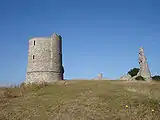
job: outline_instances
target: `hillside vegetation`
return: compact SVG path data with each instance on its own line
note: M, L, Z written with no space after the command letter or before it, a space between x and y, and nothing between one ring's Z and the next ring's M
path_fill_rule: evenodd
M66 86L63 81L51 85L43 84L41 85L23 86L8 88L0 88L0 120L160 120L160 82L137 82L115 81L100 80L90 81L82 81L78 80L76 81L68 81Z

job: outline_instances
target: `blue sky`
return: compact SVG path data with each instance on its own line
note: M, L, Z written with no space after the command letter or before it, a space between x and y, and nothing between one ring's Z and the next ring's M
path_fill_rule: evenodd
M160 33L160 9L158 0L44 0L0 0L0 56L0 84L17 84L25 80L26 69L27 65L28 44L28 40L30 37L43 36L51 36L54 31L63 37L63 62L65 69L65 79L82 78L91 78L96 77L99 72L103 73L104 77L115 79L128 72L128 70L134 67L139 67L138 62L138 52L141 45L145 49L145 53L148 59L149 66L153 75L160 74L160 60L159 51L160 39L159 41Z

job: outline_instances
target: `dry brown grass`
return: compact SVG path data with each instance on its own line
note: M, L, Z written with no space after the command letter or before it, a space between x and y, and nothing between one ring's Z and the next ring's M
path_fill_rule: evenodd
M147 83L143 82L136 82L114 81L82 81L76 80L78 81L67 81L67 85L62 81L51 85L44 83L37 85L32 85L28 86L22 85L10 88L0 88L0 120L160 120L160 92L159 94L160 88L160 83L156 82ZM125 108L127 104L128 108Z

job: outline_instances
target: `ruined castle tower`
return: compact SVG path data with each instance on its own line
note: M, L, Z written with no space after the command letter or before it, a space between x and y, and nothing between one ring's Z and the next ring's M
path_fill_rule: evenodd
M151 75L148 65L146 56L144 54L144 49L142 48L140 48L139 55L139 60L140 70L138 74L138 76L141 76L147 80L151 80Z
M63 79L63 75L64 69L62 65L62 40L61 36L55 33L50 37L36 37L29 40L28 59L28 63L27 70L26 79L25 83L31 83L48 82L52 82Z
M101 80L102 80L103 76L103 74L101 73L98 74L98 79Z

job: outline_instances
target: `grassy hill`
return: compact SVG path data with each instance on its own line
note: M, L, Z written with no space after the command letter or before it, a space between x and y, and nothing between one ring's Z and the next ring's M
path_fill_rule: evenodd
M0 120L160 120L160 83L156 82L146 83L148 82L136 82L114 81L86 81L82 81L79 80L75 81L68 81L66 86L63 81L57 83L52 85L45 85L47 84L39 85L34 85L26 87L23 86L10 88L0 88Z

